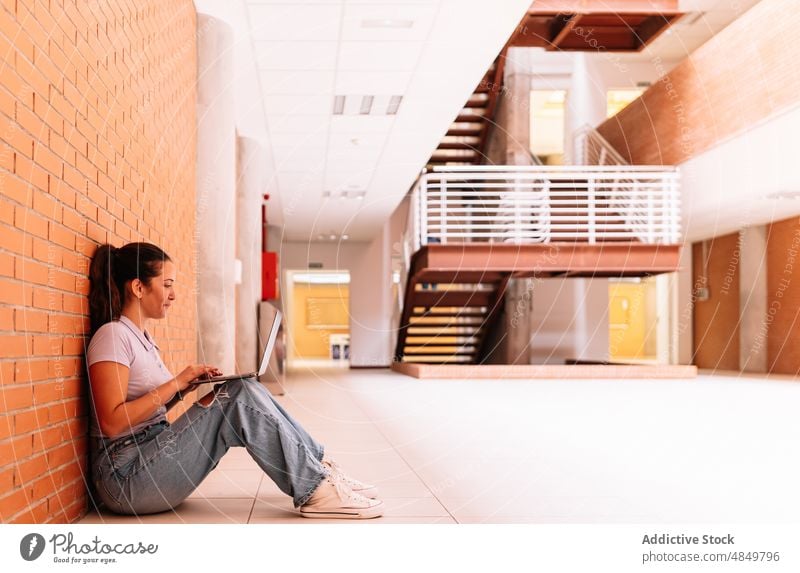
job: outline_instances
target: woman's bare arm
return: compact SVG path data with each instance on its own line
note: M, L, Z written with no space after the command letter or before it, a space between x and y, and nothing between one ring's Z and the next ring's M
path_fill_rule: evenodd
M192 365L184 369L180 374L140 397L130 401L126 401L129 377L129 368L116 362L102 361L94 364L89 368L90 386L101 432L105 435L111 437L123 434L138 424L148 419L162 406L173 407L177 402L173 400L178 392L182 392L191 386L192 381L203 375L217 375L217 368L207 365Z

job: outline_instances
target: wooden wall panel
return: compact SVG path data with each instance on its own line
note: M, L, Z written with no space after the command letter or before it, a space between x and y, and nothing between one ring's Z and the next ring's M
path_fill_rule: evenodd
M800 218L794 217L768 226L767 243L767 289L768 294L767 315L767 326L768 371L778 373L797 375L800 371Z
M739 234L735 233L716 238L706 242L705 258L702 243L692 244L694 296L702 286L708 288L710 296L706 301L696 300L694 314L694 364L701 368L717 370L739 370L739 299L740 295L739 280Z
M779 113L800 103L800 45L797 41L797 31L800 27L800 11L795 0L762 0L654 83L642 96L600 126L598 130L625 157L633 164L679 164ZM655 59L654 66L662 65Z

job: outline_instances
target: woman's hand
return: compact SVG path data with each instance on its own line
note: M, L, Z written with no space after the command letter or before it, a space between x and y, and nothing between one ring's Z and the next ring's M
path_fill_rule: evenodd
M182 391L188 388L198 379L206 378L221 375L222 373L219 369L213 366L205 364L189 365L179 374L175 378L177 385L177 390Z

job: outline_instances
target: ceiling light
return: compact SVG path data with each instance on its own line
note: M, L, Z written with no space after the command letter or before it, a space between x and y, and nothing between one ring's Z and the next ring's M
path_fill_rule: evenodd
M403 95L354 95L335 95L333 103L333 115L392 115L396 114L402 100Z
M414 25L414 20L400 19L393 19L385 18L383 19L370 19L362 20L361 25L362 28L392 28L396 29L403 28L410 28Z
M334 97L333 114L336 115L342 115L344 111L345 101L345 96L341 95L337 95Z
M328 284L349 284L350 280L349 273L326 273L319 272L315 273L299 273L291 275L294 283Z
M337 236L335 233L331 233L329 236L329 239L332 241L336 240Z
M395 95L390 98L390 100L386 110L386 115L395 115L397 112L401 102L402 102L402 95Z
M347 234L343 234L341 237L342 240L346 240L345 241L349 239L349 235Z

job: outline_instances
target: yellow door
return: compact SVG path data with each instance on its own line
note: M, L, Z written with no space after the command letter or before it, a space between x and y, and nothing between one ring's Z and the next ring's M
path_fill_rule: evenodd
M649 285L645 282L638 283L622 282L609 282L609 355L611 360L640 359L654 358L646 353L646 344L648 336L647 321L647 298Z

